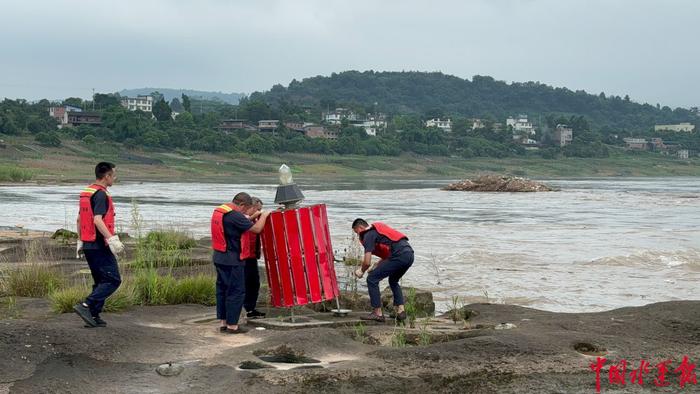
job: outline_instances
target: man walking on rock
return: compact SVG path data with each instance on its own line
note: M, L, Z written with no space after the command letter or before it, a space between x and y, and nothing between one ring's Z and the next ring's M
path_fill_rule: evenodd
M84 321L87 327L105 327L107 323L100 316L107 298L117 290L121 283L121 279L117 262L115 256L124 250L124 246L115 232L115 211L113 202L107 188L112 186L116 179L115 165L108 162L99 162L95 168L96 181L80 193L79 212L77 223L78 234L77 255L82 251L88 263L94 282L91 292L84 301L75 305L73 309Z

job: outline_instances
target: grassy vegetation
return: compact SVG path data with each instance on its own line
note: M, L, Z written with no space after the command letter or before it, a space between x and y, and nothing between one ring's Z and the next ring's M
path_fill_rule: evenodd
M137 268L172 267L178 267L190 265L191 261L189 250L196 246L196 241L185 233L173 230L152 231L137 242L137 247L134 261L130 263L132 267Z
M15 297L2 297L0 300L0 318L20 318L21 314L18 306Z
M65 284L65 280L61 274L43 265L33 263L14 270L10 270L3 282L3 291L7 294L14 296L27 297L45 297L52 291L61 287Z
M367 329L365 325L362 322L358 323L354 326L354 336L355 340L360 341L358 342L365 343L367 340Z
M420 346L426 346L431 344L432 340L432 336L429 331L428 328L431 319L427 318L420 324L417 344Z
M135 296L138 303L142 305L162 305L192 303L192 304L215 305L215 277L212 275L199 275L176 279L171 275L160 275L154 270L142 270L137 273L134 280L135 286Z
M183 232L174 230L162 230L156 231L149 232L145 238L140 242L144 247L159 250L177 249L184 250L190 249L196 246L196 240L191 237L187 234Z
M160 275L155 270L139 271L133 279L125 281L115 293L107 299L104 311L109 312L116 312L124 310L135 305L168 305L189 303L193 304L214 305L215 301L215 277L206 275L201 275L177 279L170 275ZM90 286L86 283L52 291L48 297L55 312L60 313L72 312L73 305L84 300L90 292Z
M241 182L254 180L276 182L276 170L281 163L289 164L298 178L329 179L365 177L370 174L375 177L396 178L465 178L488 172L536 178L615 176L700 176L700 161L697 157L687 161L648 152L627 152L619 148L610 148L610 158L588 158L562 157L555 159L545 159L535 153L529 153L525 156L502 158L477 157L473 158L420 156L408 153L397 157L287 153L268 155L256 155L244 153L213 154L180 150L176 152L155 150L146 152L129 150L119 145L109 146L109 153L99 154L99 158L118 163L120 180L149 180L228 181L228 174L235 173ZM97 156L80 141L64 140L61 148L29 150L20 148L34 145L33 141L24 137L7 137L8 151L13 148L12 153L0 159L0 166L11 168L21 168L25 171L36 171L34 179L52 181L73 181L89 179ZM135 156L145 156L157 160L158 164L144 164Z
M30 170L8 165L0 165L0 182L24 182L32 179L34 172Z
M164 230L151 233L137 240L137 260L142 266L130 266L134 269L123 270L124 279L119 289L107 299L105 306L106 312L117 312L135 305L158 305L190 303L208 305L215 305L215 278L213 274L192 274L182 277L174 277L174 267L193 264L186 252L195 246L195 241L184 233L171 230ZM27 248L25 260L29 263L3 273L0 282L0 295L8 296L13 301L15 296L28 297L48 297L54 311L61 313L71 312L73 305L85 299L92 289L86 277L80 282L71 284L67 277L50 267L47 262L55 260L55 256L51 256L50 249L40 242L32 242ZM169 267L165 273L159 272L158 267L161 263Z
M407 294L405 306L404 306L410 328L414 328L417 316L416 293L416 289L412 287L408 289L408 294Z
M58 313L68 313L73 311L73 306L78 303L84 301L86 296L90 294L91 288L86 282L82 284L55 290L51 292L48 296L53 310ZM134 296L134 288L132 284L128 283L123 283L117 291L105 301L104 312L117 312L122 311L136 304L136 300Z
M407 342L406 333L404 329L395 328L391 338L391 347L393 347L402 348L407 346Z

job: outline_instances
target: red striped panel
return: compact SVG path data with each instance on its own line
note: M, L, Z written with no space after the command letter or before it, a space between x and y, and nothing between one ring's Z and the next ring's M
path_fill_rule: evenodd
M282 302L284 306L289 307L294 305L293 288L291 277L289 257L285 234L284 220L281 212L275 212L269 215L269 218L272 222L272 227L275 234L275 250L277 255L278 269L282 294Z
M296 305L304 305L308 303L306 279L304 271L299 230L299 226L297 213L297 209L288 210L283 213L291 264L291 269L294 286L294 291L296 295Z
M319 276L317 256L310 210L308 207L298 208L303 246L304 258L304 263L308 279L308 285L312 303L317 303L323 301Z
M282 302L280 294L280 286L277 268L276 252L274 248L274 234L270 220L268 220L262 233L262 237L263 251L265 259L267 276L270 292L271 304L276 307L282 307Z
M338 283L335 270L335 265L334 252L332 247L331 238L328 219L327 214L327 208L325 204L321 204L322 222L324 224L326 237L326 244L329 257L329 267L331 274L332 284L332 288L336 297L340 295L339 290Z
M318 247L318 257L323 287L323 291L326 301L334 298L335 291L333 289L333 284L331 272L329 266L333 262L329 262L329 258L328 249L326 243L327 236L326 233L326 228L322 222L321 205L311 206L312 218L316 243Z

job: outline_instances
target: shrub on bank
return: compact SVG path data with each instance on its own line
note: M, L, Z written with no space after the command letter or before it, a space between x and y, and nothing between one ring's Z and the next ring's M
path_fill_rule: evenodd
M34 175L32 171L13 166L0 165L0 182L22 182L30 180Z

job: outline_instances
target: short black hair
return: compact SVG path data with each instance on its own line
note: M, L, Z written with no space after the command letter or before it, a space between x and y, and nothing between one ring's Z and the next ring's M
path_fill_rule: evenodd
M358 218L353 221L352 226L353 229L359 226L368 227L369 227L369 225L365 220L361 218Z
M101 162L96 165L95 170L95 175L97 180L102 179L110 172L116 167L115 164L108 162Z
M241 206L249 206L253 204L252 198L248 193L244 192L239 192L239 193L235 195L232 201L235 204Z

